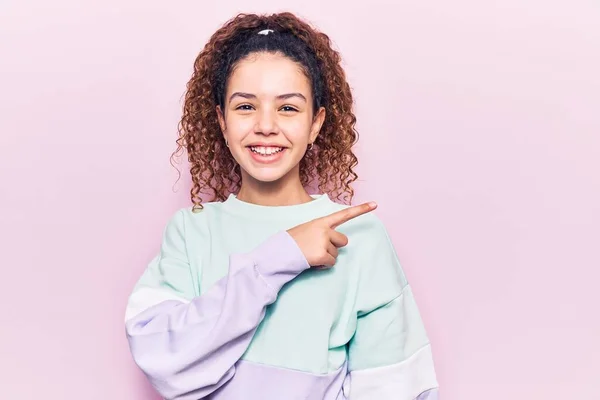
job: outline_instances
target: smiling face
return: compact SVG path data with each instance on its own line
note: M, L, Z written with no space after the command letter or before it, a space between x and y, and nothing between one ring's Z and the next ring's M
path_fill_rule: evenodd
M313 110L312 92L310 82L299 64L282 55L266 53L257 53L249 56L239 62L234 69L228 80L223 109L218 108L219 123L232 155L241 167L242 181L253 179L259 182L270 183L285 179L300 179L299 164L305 153L309 144L314 142L324 121L325 109Z

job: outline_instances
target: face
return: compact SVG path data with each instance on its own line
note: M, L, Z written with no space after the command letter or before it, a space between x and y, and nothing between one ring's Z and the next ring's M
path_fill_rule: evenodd
M316 139L325 117L325 110L322 108L315 113L313 109L312 94L310 82L297 63L281 55L265 53L251 55L238 63L228 81L223 109L217 108L220 125L232 155L241 167L242 180L254 179L260 182L273 182L290 177L299 179L299 163L307 150L308 145Z

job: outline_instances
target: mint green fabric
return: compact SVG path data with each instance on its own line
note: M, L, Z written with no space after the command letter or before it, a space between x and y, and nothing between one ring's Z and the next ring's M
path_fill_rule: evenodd
M326 374L337 370L347 362L350 370L359 370L401 363L427 344L428 340L414 298L384 226L375 213L369 213L346 223L336 229L349 237L349 244L340 250L336 265L330 269L311 269L304 271L280 290L276 302L268 307L266 313L242 359L247 361L317 374ZM167 298L149 301L146 305L168 299L170 292L174 298L189 300L205 292L213 285L228 274L231 254L250 252L274 234L315 218L327 215L347 207L331 201L327 195L314 196L314 200L301 205L277 207L260 206L243 202L232 195L225 201L206 203L202 211L195 213L188 209L182 209L173 217L166 228L160 255L152 261L134 289L133 294L143 289L160 287ZM160 270L160 256L168 256L170 252L187 255L177 272L165 278ZM130 304L132 315L141 310Z

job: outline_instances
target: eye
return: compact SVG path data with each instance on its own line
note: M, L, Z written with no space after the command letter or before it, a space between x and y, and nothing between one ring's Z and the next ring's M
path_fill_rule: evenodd
M285 112L296 112L298 111L295 107L287 105L282 107L281 106L281 110Z
M237 105L236 110L249 111L253 109L253 106L249 104L242 104L238 106Z

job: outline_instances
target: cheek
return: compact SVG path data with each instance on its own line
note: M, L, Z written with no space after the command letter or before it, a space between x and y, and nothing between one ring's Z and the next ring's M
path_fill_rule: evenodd
M288 139L293 142L306 142L309 137L311 129L311 121L304 118L291 118L283 120L280 124L280 127Z
M230 142L236 143L243 139L246 136L253 131L254 123L251 117L236 116L238 115L227 118L226 122L227 126L227 134Z

